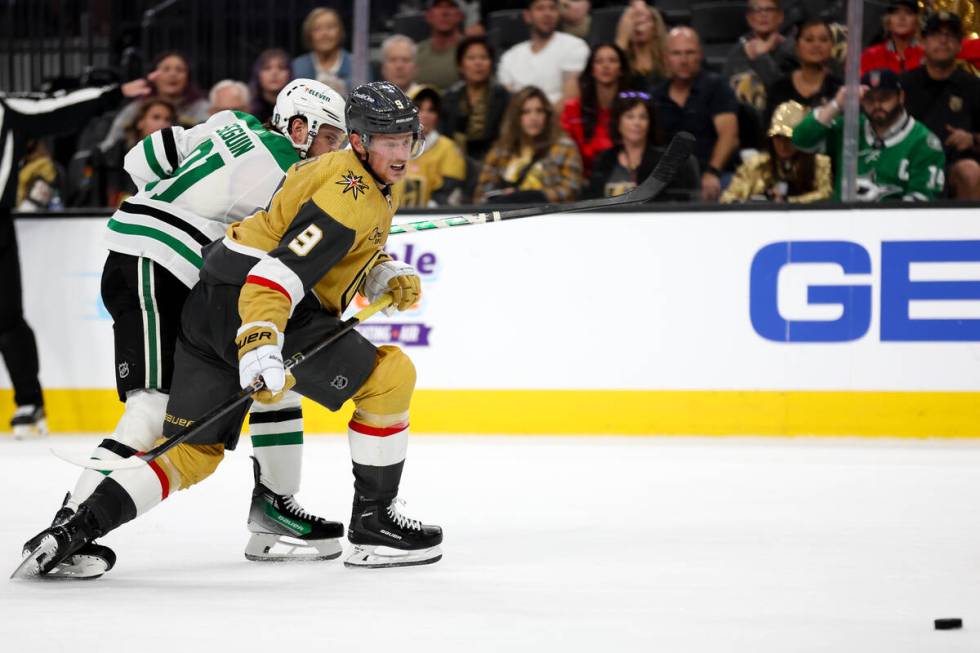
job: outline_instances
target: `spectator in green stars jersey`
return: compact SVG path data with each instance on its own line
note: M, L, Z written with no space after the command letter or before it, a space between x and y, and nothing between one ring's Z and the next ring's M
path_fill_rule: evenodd
M871 202L888 200L929 201L940 195L944 186L945 158L940 140L922 124L910 116L904 109L904 93L897 74L889 69L877 69L865 73L861 80L857 178L858 200ZM840 199L843 139L843 121L842 110L846 89L842 86L834 99L811 112L793 131L793 144L799 149L810 152L823 150L830 154L835 164L835 198Z

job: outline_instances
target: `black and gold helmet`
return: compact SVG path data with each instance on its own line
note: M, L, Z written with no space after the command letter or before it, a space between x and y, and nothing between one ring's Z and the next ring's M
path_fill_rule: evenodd
M418 108L398 86L388 81L377 81L358 86L348 95L346 107L346 123L348 136L356 132L367 146L372 135L385 134L402 134L409 133L413 134L412 157L421 152L423 143Z

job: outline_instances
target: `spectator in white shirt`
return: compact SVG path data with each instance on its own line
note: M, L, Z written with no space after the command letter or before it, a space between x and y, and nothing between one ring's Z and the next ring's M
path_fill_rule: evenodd
M589 55L589 48L585 41L577 37L557 31L560 18L557 0L529 0L523 17L530 27L531 39L512 47L503 54L497 71L498 81L514 94L527 86L535 86L543 90L551 103L556 104L563 98L563 90L567 87L573 87L575 79L584 68Z

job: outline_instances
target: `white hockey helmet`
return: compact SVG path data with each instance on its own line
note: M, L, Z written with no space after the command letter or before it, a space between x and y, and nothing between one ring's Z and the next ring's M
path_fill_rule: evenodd
M272 117L271 124L283 134L289 136L289 126L293 118L300 117L305 119L308 130L306 142L302 144L293 144L301 158L305 157L321 125L331 125L346 134L345 109L345 102L341 95L328 86L318 81L309 79L296 79L285 86L278 94Z

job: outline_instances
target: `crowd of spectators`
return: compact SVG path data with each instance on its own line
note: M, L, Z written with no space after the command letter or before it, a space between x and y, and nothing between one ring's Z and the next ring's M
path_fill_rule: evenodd
M656 3L556 0L492 3L431 0L417 5L430 33L422 40L394 32L381 42L371 74L400 86L420 107L426 143L425 154L411 163L404 194L407 206L513 202L560 202L622 194L647 177L673 135L684 130L697 137L694 155L661 199L712 202L810 202L840 197L842 108L846 98L843 75L847 36L838 3L795 0L746 0L743 31L719 66L708 65L700 34L688 23L666 20ZM859 54L862 79L860 152L878 151L859 163L859 198L866 200L980 199L980 24L975 0L885 0L879 38ZM336 10L324 7L312 10L298 28L307 51L298 55L271 46L256 57L249 80L221 80L204 93L193 80L188 60L179 52L162 52L150 65L156 74L153 95L91 123L79 138L77 153L64 169L52 164L41 142L23 163L23 184L47 180L59 202L75 206L116 205L135 190L121 168L124 153L145 136L166 125L193 126L219 110L246 111L267 122L279 91L293 78L316 78L345 95L351 86L352 62L344 19ZM498 10L519 11L528 38L515 42L486 27ZM44 208L25 191L24 209ZM963 13L964 2L973 2L973 12Z

